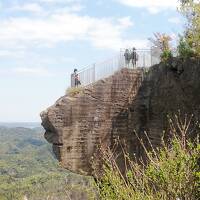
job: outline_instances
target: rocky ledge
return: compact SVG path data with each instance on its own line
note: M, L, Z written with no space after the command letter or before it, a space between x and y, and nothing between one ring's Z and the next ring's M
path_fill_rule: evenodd
M56 156L61 163L63 167L71 171L82 174L91 174L91 165L90 160L97 150L99 144L101 143L104 147L111 145L119 135L128 138L127 123L128 117L126 112L123 112L128 109L129 105L133 100L137 93L142 81L143 70L122 69L122 70L107 78L99 81L85 88L78 94L74 96L68 94L62 97L51 107L41 113L42 124L46 131L45 136L47 141L53 144L53 150ZM114 122L116 117L120 115L122 120L117 123Z
M41 113L42 123L46 131L45 136L48 142L52 143L54 152L61 163L65 168L71 171L82 174L91 174L92 170L90 161L93 156L98 150L99 144L106 148L112 146L117 139L124 142L129 153L138 157L142 156L143 151L137 137L134 134L136 131L140 138L144 136L144 131L146 131L153 146L160 146L163 134L163 130L166 130L165 136L170 137L167 131L168 130L167 115L172 115L178 112L190 114L194 115L193 120L194 122L200 119L200 64L199 60L191 60L184 62L175 59L169 65L161 64L151 67L146 73L142 70L123 69L107 79L101 80L85 88L78 94L72 97L69 94L62 97L52 106L45 111ZM118 162L123 170L123 160L121 156L121 148L115 149L118 156ZM194 128L193 121L190 127ZM193 130L194 135L197 133Z

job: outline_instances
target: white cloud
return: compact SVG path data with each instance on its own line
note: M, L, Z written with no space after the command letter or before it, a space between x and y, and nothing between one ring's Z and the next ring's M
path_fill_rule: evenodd
M19 11L22 12L30 12L42 16L46 16L51 15L57 13L79 12L84 8L86 8L81 4L81 0L34 0L29 3L19 3L13 2L15 3L11 4L10 8L7 8L8 11L15 12Z
M9 10L14 11L21 11L37 13L43 12L43 9L39 4L35 3L29 3L21 5L16 5L10 8Z
M155 14L159 12L164 10L165 9L175 9L178 5L178 0L146 0L115 0L117 1L124 5L133 7L142 8L146 8L150 13Z
M169 18L168 21L171 23L177 24L181 24L181 19L178 17L171 17L173 18Z
M75 4L71 6L69 10L73 12L77 12L81 11L84 7L83 5L79 4Z
M122 36L127 29L133 25L133 23L130 19L130 17L125 17L118 19L102 18L98 18L86 16L81 16L77 14L71 13L67 13L63 14L52 14L47 17L39 18L33 18L23 17L11 18L4 20L0 21L0 47L5 45L26 46L52 46L57 44L57 43L70 41L75 40L83 40L91 42L95 47L102 48L118 49L123 46L124 40Z
M148 10L150 14L156 14L160 12L160 9L157 7L149 7Z
M128 17L124 17L119 19L118 22L119 20L120 25L126 28L133 26L133 22L130 17L129 15Z
M126 40L122 43L124 44L123 47L130 48L134 47L138 49L144 49L148 48L149 44L149 41L146 39L134 39L132 40Z
M0 50L0 58L3 57L3 58L8 57L16 58L17 59L24 58L25 56L25 52L22 50L18 50L17 52L15 48L15 50L8 49L10 50L6 49L8 50Z
M76 3L78 4L69 5L71 6L67 5L62 7L63 8L58 8L54 10L54 14L65 14L71 12L72 13L79 12L85 8L83 5Z
M45 68L41 68L25 67L16 67L18 68L14 68L13 71L14 72L18 74L26 75L39 76L53 76L53 74L49 72L50 71Z
M37 0L38 2L45 3L55 4L62 3L70 3L79 2L82 0Z
M13 55L12 54L12 52L8 50L0 50L0 57L5 57Z

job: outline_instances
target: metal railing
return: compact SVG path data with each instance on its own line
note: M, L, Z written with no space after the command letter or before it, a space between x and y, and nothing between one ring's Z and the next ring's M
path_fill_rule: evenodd
M140 49L136 50L137 56L138 54L136 63L131 61L133 59L125 60L124 52L125 54L125 49L121 49L119 53L112 58L99 63L92 64L92 65L86 68L79 71L78 72L78 76L81 86L86 86L90 84L95 83L94 82L107 77L114 74L117 70L118 71L123 68L142 68L151 67L151 66L159 63L160 61L160 56L159 52L154 51L150 49ZM75 87L75 78L73 73L71 76L71 87Z

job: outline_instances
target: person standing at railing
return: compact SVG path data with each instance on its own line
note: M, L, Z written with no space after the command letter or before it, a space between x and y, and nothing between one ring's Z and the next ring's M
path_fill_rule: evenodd
M136 68L137 64L136 66L138 59L138 55L136 51L136 49L134 46L131 53L131 59L133 68Z
M79 87L77 86L81 85L80 78L79 80L78 70L76 69L74 69L74 71L73 75L75 84L74 83L75 87Z
M126 49L124 54L125 60L125 67L128 67L129 69L130 57L130 53L128 49Z

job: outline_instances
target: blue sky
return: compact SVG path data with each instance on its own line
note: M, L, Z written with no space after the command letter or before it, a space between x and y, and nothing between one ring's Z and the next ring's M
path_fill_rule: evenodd
M101 61L113 56L121 48L136 46L138 48L146 48L149 44L147 38L151 37L154 32L166 32L176 39L178 33L181 33L183 26L183 20L176 10L177 4L177 0L79 0L0 0L0 121L18 122L29 121L40 121L39 113L46 108L51 105L61 96L65 94L65 89L69 86L70 78L70 74L75 67L79 69L87 66L95 62Z

